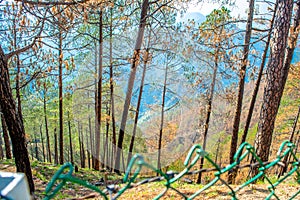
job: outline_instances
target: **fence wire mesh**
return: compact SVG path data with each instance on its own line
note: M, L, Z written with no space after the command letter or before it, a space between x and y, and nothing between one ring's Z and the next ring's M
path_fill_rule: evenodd
M204 151L200 145L194 145L190 150L184 162L184 168L180 173L170 172L165 173L146 162L142 156L138 154L132 157L125 174L123 178L123 187L115 192L114 185L108 185L103 191L96 186L73 176L73 166L69 163L67 163L60 168L52 178L45 190L45 200L52 199L63 187L68 182L75 183L99 193L104 199L116 199L121 198L122 194L134 186L134 187L156 181L164 181L164 185L165 187L161 193L153 197L153 199L159 199L165 195L167 191L172 190L185 199L194 199L202 193L218 183L220 183L227 188L229 192L228 195L234 200L238 200L238 193L247 186L256 182L257 180L264 179L268 186L268 196L264 199L280 199L279 195L277 195L276 191L285 180L290 177L296 177L296 181L299 185L300 181L299 161L296 155L295 149L295 145L288 141L282 143L274 160L267 162L263 162L257 155L253 146L246 142L241 145L235 155L234 162L222 168L211 159L208 153ZM177 182L186 175L196 174L206 170L191 171L202 157L214 167L208 171L215 171L212 179L206 184L200 187L199 184L199 190L188 196L175 187L173 183ZM239 168L245 168L243 167L257 168L257 173L239 186L234 186L228 183L222 175ZM283 167L288 165L288 170L274 182L266 170L274 169L277 165ZM149 169L158 174L159 176L136 183L143 168ZM241 166L241 162L249 156L252 156L256 161L256 163ZM289 199L294 199L300 194L300 189L293 194L289 194ZM289 157L290 161L285 160Z

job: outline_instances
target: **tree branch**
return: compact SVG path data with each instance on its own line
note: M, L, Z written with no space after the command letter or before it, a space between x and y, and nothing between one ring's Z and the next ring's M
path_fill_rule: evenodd
M40 36L42 32L44 25L45 20L43 20L42 23L42 25L39 32L35 38L34 38L32 43L24 47L11 52L5 55L7 60L12 57L12 56L17 55L21 53L26 51L34 46L36 41Z

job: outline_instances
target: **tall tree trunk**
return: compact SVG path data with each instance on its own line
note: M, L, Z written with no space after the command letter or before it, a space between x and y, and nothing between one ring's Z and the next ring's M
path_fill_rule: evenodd
M212 110L212 105L215 89L216 80L219 62L219 52L220 50L218 46L220 45L217 45L216 50L214 57L214 67L212 81L208 99L208 102L206 115L206 119L204 127L205 129L203 135L203 142L202 146L203 150L206 150L207 136L209 128L209 126L210 118ZM204 165L204 157L201 157L200 162L200 169L202 169ZM201 171L198 175L197 182L199 184L201 183L202 175Z
M96 152L95 169L98 170L100 169L100 165L101 157L100 153L101 143L101 121L102 101L102 81L103 61L103 22L102 20L103 14L102 10L100 10L99 15L99 66L98 73L97 92L97 96L96 103L97 107L96 112L96 128L95 135L96 143L95 148Z
M57 145L58 142L56 130L56 128L54 128L54 153L55 163L57 166L58 162L58 143Z
M94 139L92 130L91 119L89 116L89 125L90 141L90 145L91 161L91 166L93 169L95 165L95 161L94 152L93 154L94 150L94 141L93 143Z
M44 93L43 102L44 112L45 128L46 134L47 144L47 148L48 162L52 163L50 162L52 162L51 159L51 153L50 140L48 126L47 112L46 97L46 93L47 89L46 87L46 83L44 83Z
M39 161L40 161L39 157L39 153L38 149L37 140L36 133L34 133L34 137L35 149L35 158Z
M5 149L5 153L6 159L12 159L12 157L10 143L9 137L8 130L5 119L4 120L4 116L1 109L1 105L0 104L0 108L1 122L2 126L3 134Z
M86 150L87 156L88 166L89 170L91 167L90 156L90 152L88 148L89 144L89 139L88 141L89 136L88 138L89 132L90 131L86 130Z
M133 132L131 138L128 155L127 166L128 166L130 161L132 157L132 155L134 144L137 127L139 115L140 107L141 102L142 98L144 83L146 73L147 65L149 54L149 48L147 48L145 53L143 69L141 81L139 91L137 106L136 111L134 122ZM149 37L149 42L150 40L150 35Z
M59 163L62 165L64 162L64 148L63 129L63 90L62 75L63 77L62 71L63 59L62 42L63 42L62 33L61 27L59 27L59 53L58 51L59 59L59 84L58 82L59 88L59 153L60 151Z
M69 139L70 153L70 161L73 165L74 164L73 155L73 151L72 140L71 125L70 118L70 114L68 110L68 123L69 135Z
M82 143L81 145L82 141L80 130L81 132L80 123L80 122L78 120L78 136L79 148L80 152L79 150L80 154L80 165L82 169L83 164L82 159L83 161L82 147Z
M125 131L126 124L127 120L132 93L133 88L137 69L139 63L140 57L140 52L143 40L145 27L146 27L147 16L147 12L149 5L149 0L143 0L142 7L142 9L140 19L139 29L136 41L133 57L131 67L130 77L129 77L126 95L124 105L120 128L118 141L117 148L115 166L115 172L119 173L120 171L120 164L121 152L123 147L123 143Z
M0 159L2 160L4 157L4 152L2 147L3 143L2 137L0 134Z
M157 169L161 170L161 153L162 141L164 125L164 120L165 108L164 110L165 105L166 91L167 87L168 69L168 63L166 65L165 72L164 81L162 97L161 114L160 128L159 132L158 149L158 156L157 165ZM166 62L168 62L168 58L167 60L166 58ZM157 174L158 176L158 173Z
M107 113L106 113L108 117L106 119L106 127L105 138L105 142L103 144L103 163L105 163L105 167L108 169L109 168L108 164L109 164L108 160L109 160L108 154L109 150L108 147L109 133L109 129L110 125L109 120L110 122L109 118L110 114L110 105L106 105L106 109Z
M16 167L18 172L22 172L25 173L29 184L30 192L33 193L34 191L34 183L32 177L31 167L28 154L25 135L25 131L21 117L16 111L16 106L15 102L13 98L10 82L9 73L7 63L7 58L3 51L2 47L0 45L0 75L1 73L0 80L0 103L1 107L9 132L13 147L13 154L15 158Z
M275 15L277 8L278 3L275 3L274 11L270 24L270 28L264 51L263 53L262 60L259 71L258 75L253 92L250 104L246 121L245 126L240 144L243 144L246 140L253 112L257 96L259 89L260 84L262 77L265 64L269 47L270 45L270 41L272 34L273 27L275 16Z
M234 157L236 151L238 140L238 135L240 122L240 118L242 109L243 98L244 92L245 79L246 73L246 69L248 61L249 48L250 44L252 29L252 23L253 19L254 7L255 0L250 0L249 5L249 9L247 21L245 39L244 41L243 56L240 70L239 71L239 77L240 79L238 87L238 94L235 113L233 125L233 129L232 134L230 152L230 158L229 156L230 163L233 163ZM234 182L236 175L237 170L232 170L234 171L229 171L228 176L228 183L231 184Z
M283 166L280 171L278 175L278 178L283 175L283 174L287 172L288 167L291 155L292 154L287 154L289 155L286 155L283 161L281 162L283 162ZM289 139L290 142L293 142L295 133L300 113L300 105L298 108L298 111L294 121L292 131L290 136Z
M262 161L267 161L269 157L269 152L271 144L275 120L278 110L283 90L284 85L283 81L284 73L289 72L284 70L284 62L285 50L287 46L287 41L290 25L290 21L292 12L293 4L293 0L278 0L278 9L276 12L276 16L274 26L274 34L271 46L270 56L269 61L267 67L267 82L264 91L263 103L261 111L260 116L258 127L258 131L256 135L255 143L255 147L258 155ZM256 174L258 170L254 170L254 174Z
M20 60L19 55L16 55L16 66L17 70L16 79L16 91L17 109L18 113L23 123L22 110L21 102L20 87ZM15 51L17 48L17 32L16 22L17 24L15 17L13 20L13 38L14 42L13 45Z
M114 91L114 80L113 61L113 56L112 52L113 48L113 29L112 25L113 19L112 20L113 12L112 8L110 8L110 19L109 46L109 61L110 65L109 69L110 79L110 100L111 112L112 130L112 139L111 158L110 165L112 170L113 168L113 162L115 157L116 149L116 131L115 112Z
M300 0L297 0L295 6L295 13L291 27L289 30L288 45L285 51L285 56L284 63L281 75L282 83L281 81L280 95L281 93L280 100L283 93L285 85L287 79L290 66L294 53L294 51L296 47L298 39L299 32L300 16Z
M97 119L97 111L98 113L97 105L98 93L97 91L98 79L95 75L94 85L94 89L95 93L94 94L95 98L94 103L95 109L94 107L95 115L95 121L94 119L95 125L95 130L93 140L93 150L94 150L92 154L93 163L93 169L97 170L96 169L96 151L96 141L95 143L96 137L98 124ZM95 74L98 74L98 56L99 56L97 47L97 43L95 42L95 60L94 66Z
M45 152L44 141L42 131L42 123L40 126L40 134L42 146L43 160L44 163L45 161Z
M82 156L82 160L81 163L82 161L81 167L84 168L85 168L85 161L86 159L85 154L84 139L83 135L82 124L81 127L79 128L81 128L80 132L81 136L81 142Z

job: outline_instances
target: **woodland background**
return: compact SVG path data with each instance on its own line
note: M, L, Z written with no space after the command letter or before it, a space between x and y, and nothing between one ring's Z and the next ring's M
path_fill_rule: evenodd
M256 146L258 155L265 161L274 157L279 146L285 140L292 140L298 147L299 139L299 128L298 119L299 113L300 69L297 44L299 27L300 1L284 0L257 2L253 0L245 1L249 6L244 17L232 17L230 11L235 1L219 1L221 6L206 16L196 13L185 13L191 2L187 0L101 1L94 0L72 1L40 1L20 0L18 1L1 1L0 8L1 29L0 66L1 81L0 86L1 119L0 158L15 159L17 171L26 173L31 191L34 191L30 162L34 160L56 164L70 162L82 168L105 169L119 173L124 172L133 153L141 153L155 166L163 170L170 168L180 170L185 154L193 144L199 143L219 165L225 165L232 162L238 145L245 141ZM229 183L235 182L236 173L228 174ZM198 168L208 167L202 159ZM269 10L262 12L259 5L267 6ZM201 183L201 174L197 177L197 182Z

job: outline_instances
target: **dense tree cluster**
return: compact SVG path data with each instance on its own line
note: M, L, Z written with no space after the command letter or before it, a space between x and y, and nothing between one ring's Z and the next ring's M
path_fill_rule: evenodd
M276 120L288 121L289 115L296 116L299 104L299 95L294 93L299 87L299 64L294 65L290 68L298 37L300 10L300 1L285 0L263 1L259 3L254 0L249 1L248 15L244 18L231 16L229 3L220 1L221 7L214 10L202 20L193 19L183 20L182 16L191 3L186 0L98 1L94 0L72 1L41 1L19 0L15 1L0 1L0 20L3 25L0 31L0 105L2 132L0 138L0 158L11 158L11 142L17 170L26 173L29 183L31 192L35 192L30 165L31 159L58 164L62 164L68 161L81 167L89 167L97 170L106 169L120 173L125 171L133 153L141 153L151 162L162 170L181 157L192 144L199 143L207 150L214 154L216 162L233 162L238 142L246 141L255 145L263 161L268 161L273 137L282 138L277 132L288 128L282 125L275 127L275 120L281 103L286 104L285 95L292 95L288 103L293 107L285 107L290 114ZM293 136L299 131L298 116L294 123L291 140L299 142L299 136ZM248 132L258 123L256 138ZM231 172L228 177L230 183L234 182L237 172ZM270 8L266 11L260 11L258 5ZM205 166L204 159L201 159L199 169ZM201 172L196 182L201 183ZM288 79L289 70L293 78ZM224 158L225 152L228 152L228 157Z

